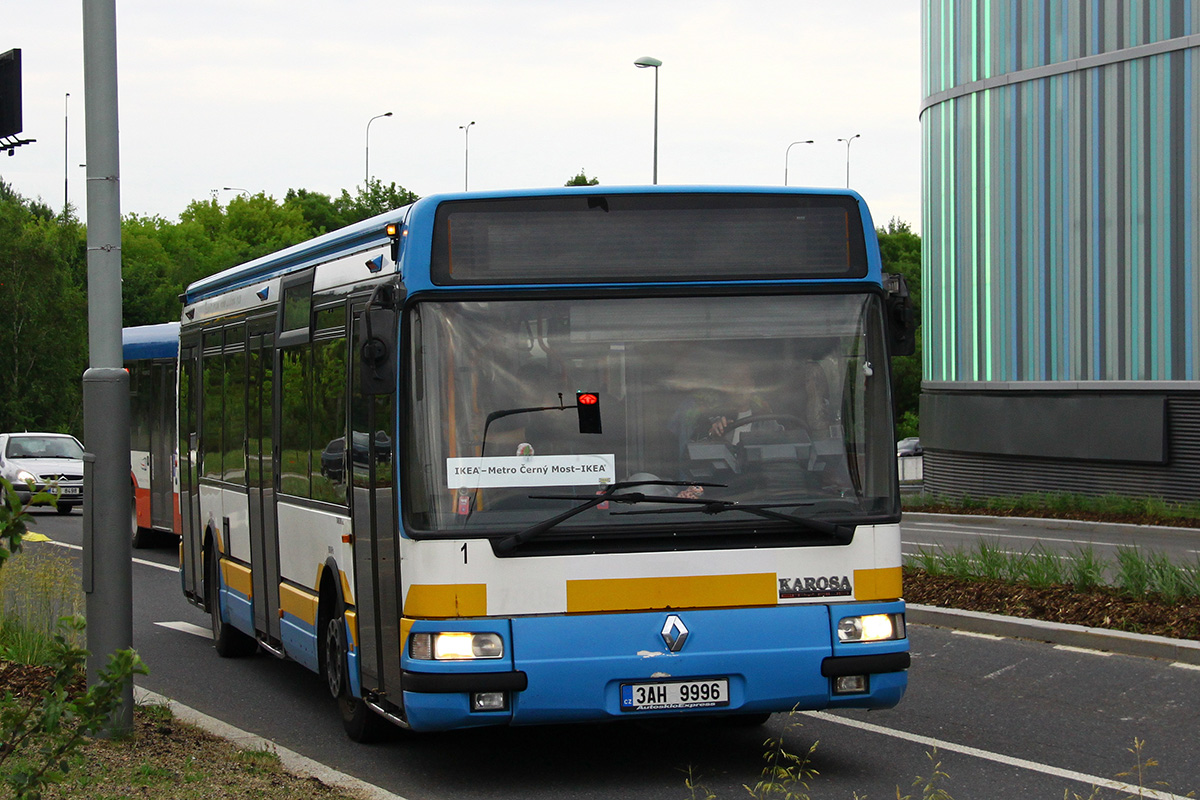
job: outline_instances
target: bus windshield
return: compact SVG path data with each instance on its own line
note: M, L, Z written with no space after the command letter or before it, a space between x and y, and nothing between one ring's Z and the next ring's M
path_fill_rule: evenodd
M520 532L620 484L647 497L637 502L597 503L557 525L549 536L596 535L596 528L619 526L625 536L636 536L638 526L696 526L697 531L784 524L759 516L713 513L738 503L801 517L864 521L897 515L891 403L879 297L867 294L786 294L441 300L416 303L407 313L407 401L404 512L411 535L481 535ZM598 398L598 424L584 425L576 408L579 392Z

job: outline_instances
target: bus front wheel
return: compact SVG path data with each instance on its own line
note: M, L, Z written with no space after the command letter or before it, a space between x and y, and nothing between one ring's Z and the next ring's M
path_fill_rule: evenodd
M378 740L386 726L386 722L369 707L363 699L352 695L349 684L348 652L345 617L343 613L327 620L324 627L324 672L330 693L337 700L345 732L354 742L367 743Z

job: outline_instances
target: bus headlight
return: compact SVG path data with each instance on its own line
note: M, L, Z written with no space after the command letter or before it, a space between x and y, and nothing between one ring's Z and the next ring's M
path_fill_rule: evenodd
M872 614L874 615L855 616L842 618L838 624L837 633L840 642L871 642L904 639L906 635L904 618L903 614Z
M415 659L428 660L465 660L502 658L504 650L502 639L498 633L441 632L439 633L412 633L409 640L410 656Z

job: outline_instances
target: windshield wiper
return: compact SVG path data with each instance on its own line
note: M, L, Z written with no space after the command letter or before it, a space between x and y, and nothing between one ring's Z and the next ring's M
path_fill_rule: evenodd
M606 502L612 502L632 504L647 502L674 502L683 498L666 497L635 492L615 493L621 490L638 486L661 486L725 488L725 484L665 481L659 480L619 482L609 484L603 491L560 514L537 523L517 533L494 542L494 549L497 554L502 555L510 552L517 547L549 530L568 519ZM529 495L530 499L557 500L578 500L576 495L545 495L541 496Z
M694 510L713 515L731 511L739 511L774 520L784 521L815 532L833 537L838 544L849 544L853 539L854 527L826 521L814 518L779 512L772 509L783 507L795 507L797 503L757 504L748 504L731 501L675 497L677 498L659 498L660 502L671 504L692 506L694 508L680 508L615 512L623 515L646 514L663 514L682 513Z

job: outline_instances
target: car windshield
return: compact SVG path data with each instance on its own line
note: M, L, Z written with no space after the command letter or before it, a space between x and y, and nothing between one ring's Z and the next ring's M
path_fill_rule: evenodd
M413 533L522 531L617 483L635 484L646 501L600 503L555 525L555 536L578 526L680 524L728 526L732 515L763 524L763 518L713 513L717 503L757 504L798 516L852 519L896 513L894 441L880 302L874 294L851 294L433 301L419 303L408 312L408 465L403 478L405 514ZM576 411L577 397L587 394L598 399L587 415ZM673 502L674 497L713 500L712 506Z
M9 439L5 453L6 457L13 458L52 458L83 459L83 449L74 438L65 436L14 436Z

